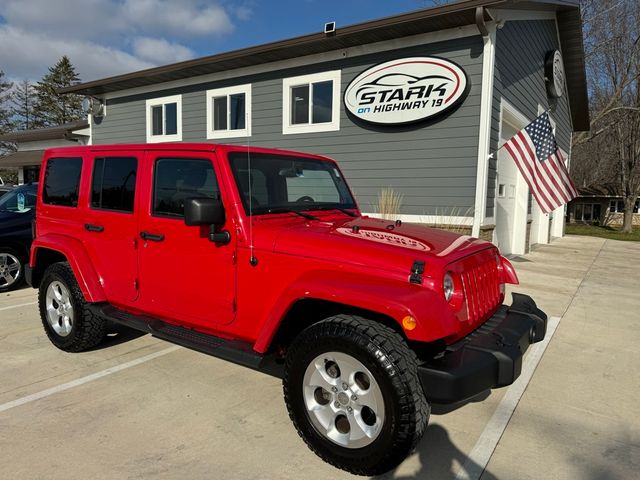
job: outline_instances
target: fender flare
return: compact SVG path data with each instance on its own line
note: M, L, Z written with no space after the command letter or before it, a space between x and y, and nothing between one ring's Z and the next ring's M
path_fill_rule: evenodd
M458 331L459 323L444 300L434 292L424 287L393 279L374 277L365 277L355 274L331 271L314 271L306 273L288 287L281 295L261 327L254 349L262 353L266 352L287 313L297 301L308 299L322 300L377 312L393 319L402 327L402 319L409 314L417 320L416 329L410 330L402 329L409 340L432 341L451 335Z
M46 234L38 237L32 244L30 256L30 266L33 270L37 268L36 262L39 249L46 249L58 252L65 256L73 272L84 297L87 302L97 302L106 301L106 297L101 282L81 241L71 237L57 234Z

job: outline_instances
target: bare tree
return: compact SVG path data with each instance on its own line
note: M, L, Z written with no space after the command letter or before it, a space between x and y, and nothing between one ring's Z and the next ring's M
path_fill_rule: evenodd
M6 133L14 129L14 125L11 110L9 106L12 96L13 83L6 80L4 72L0 69L0 133ZM0 142L0 156L10 152L14 150L14 145L7 142Z
M625 207L623 231L631 233L634 203L640 194L640 3L636 0L581 0L588 81L589 85L591 120L591 131L574 136L574 160L572 164L572 173L578 185L586 187L600 187L612 194L623 196Z
M27 130L40 127L35 118L34 111L36 101L35 92L32 83L28 80L23 80L15 84L12 101L14 120L16 124L16 128L22 130Z

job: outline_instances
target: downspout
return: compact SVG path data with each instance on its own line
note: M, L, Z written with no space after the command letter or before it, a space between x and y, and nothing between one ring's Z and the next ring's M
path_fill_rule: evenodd
M485 18L486 11L485 7L477 7L475 13L476 25L483 39L483 62L481 96L477 166L476 190L474 208L474 214L472 230L472 236L479 237L481 226L485 217L487 199L489 156L493 101L496 27L494 23L487 25Z
M486 24L484 17L485 9L484 7L477 7L475 13L475 19L477 27L481 35L485 38L489 36L489 31Z

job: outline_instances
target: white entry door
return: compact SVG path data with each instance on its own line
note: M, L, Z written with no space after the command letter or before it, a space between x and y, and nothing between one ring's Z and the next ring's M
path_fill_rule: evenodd
M528 188L514 161L505 149L499 149L497 156L496 219L496 242L502 254L525 254L526 236ZM504 111L501 127L500 146L511 138L526 125L519 127L508 121Z

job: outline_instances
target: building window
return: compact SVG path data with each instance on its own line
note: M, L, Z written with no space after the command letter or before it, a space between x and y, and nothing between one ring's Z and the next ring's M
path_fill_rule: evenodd
M341 72L337 70L326 72L283 79L283 134L294 134L315 132L338 131L340 124L340 96Z
M137 159L132 157L107 157L105 158L96 158L94 162L91 196L91 206L94 208L115 211L133 213L137 168Z
M601 212L601 204L576 204L574 211L574 222L596 222L600 220Z
M206 91L207 111L207 138L210 139L236 137L247 137L251 135L251 85L244 85L234 87L215 89Z
M624 200L610 200L609 211L611 213L624 213ZM634 205L633 213L639 213L640 209L640 200L637 200Z
M182 99L181 95L177 95L166 97L146 100L147 143L182 141Z
M620 212L620 213L624 212L624 204L622 200L610 200L609 208L609 212L612 213L616 213Z

